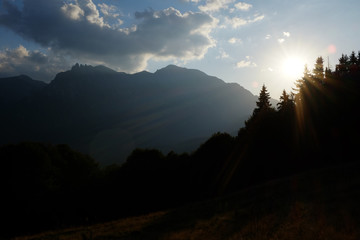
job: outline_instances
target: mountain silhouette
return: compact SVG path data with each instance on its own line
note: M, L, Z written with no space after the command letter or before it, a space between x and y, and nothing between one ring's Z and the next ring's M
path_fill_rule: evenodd
M41 83L24 76L5 79L0 79L0 84L7 82L7 95L1 92L0 97L7 99L10 110L2 117L0 126L4 134L0 143L16 142L25 140L58 143L66 143L79 150L89 154L103 164L118 163L123 162L133 149L138 147L147 148L157 148L163 151L192 151L203 141L215 132L224 131L235 133L252 112L257 98L247 90L235 83L226 83L220 79L206 74L198 70L182 68L174 65L170 65L153 73L145 71L133 74L118 72L103 66L76 65L71 70L59 73L49 84ZM24 79L33 86L32 90L24 91L26 85L10 88L16 79ZM14 96L13 100L8 96Z
M0 109L11 105L27 97L31 96L35 94L44 88L47 84L41 81L34 80L29 77L25 75L19 75L21 76L5 78L0 78Z

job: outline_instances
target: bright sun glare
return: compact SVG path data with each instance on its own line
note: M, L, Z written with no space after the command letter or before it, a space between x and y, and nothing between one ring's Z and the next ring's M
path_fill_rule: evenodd
M288 57L283 61L282 68L282 72L287 76L292 78L293 79L299 78L302 76L304 69L305 61L298 57Z

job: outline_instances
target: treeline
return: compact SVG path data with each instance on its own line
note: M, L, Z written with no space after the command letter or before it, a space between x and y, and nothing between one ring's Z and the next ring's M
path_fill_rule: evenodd
M354 52L348 57L341 57L335 71L325 68L323 59L319 56L312 71L305 67L304 76L296 82L292 93L284 91L277 106L271 106L269 94L265 85L262 87L256 107L244 127L240 129L237 136L231 136L226 133L216 133L191 154L178 154L171 152L166 155L155 149L135 149L122 166L114 165L102 168L91 158L72 150L66 145L52 145L40 143L23 143L15 145L8 145L0 147L0 156L2 167L2 195L6 202L2 206L2 219L5 224L3 234L16 235L80 224L87 224L174 207L190 202L221 195L269 180L293 174L302 171L334 164L358 160L357 148L360 144L359 127L360 54L356 57Z

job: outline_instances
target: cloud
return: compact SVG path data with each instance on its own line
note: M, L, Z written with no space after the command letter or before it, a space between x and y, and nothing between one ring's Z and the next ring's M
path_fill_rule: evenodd
M256 16L252 19L248 21L251 23L252 23L260 21L264 19L266 17L263 15L254 15Z
M197 3L201 1L202 0L181 0L184 2L192 2Z
M18 48L12 49L6 49L0 52L0 77L5 77L14 76L22 74L26 74L35 79L49 81L53 79L55 73L66 70L70 67L70 64L67 64L66 60L56 56L48 55L42 52L38 51L31 51L27 50L24 46L20 45Z
M291 36L290 32L283 32L283 37L281 38L279 38L277 39L278 43L282 44L283 43L287 40L284 38L284 37L289 38Z
M230 58L229 54L227 53L222 49L219 50L220 55L217 56L216 59L225 59Z
M246 60L242 60L236 63L236 67L239 68L255 67L257 67L257 64L254 62L252 62L250 56L246 56Z
M120 12L119 14L117 7L113 5L108 5L104 3L100 4L98 4L98 8L99 7L101 12L104 16L114 18L118 18L120 16Z
M232 28L236 28L252 23L260 21L266 17L263 15L259 15L261 16L254 16L254 18L250 19L245 19L237 17L231 18L225 18L226 23L232 26Z
M138 24L127 28L120 28L121 19L113 14L116 10L107 4L99 5L100 11L91 0L78 0L73 3L65 3L61 0L23 0L23 9L19 9L9 0L3 0L4 13L0 15L0 25L10 29L26 39L31 40L46 48L50 47L54 53L76 59L85 63L105 64L120 71L133 72L145 69L149 59L176 59L185 60L202 58L210 47L215 46L215 42L210 35L211 30L216 27L217 21L207 13L201 12L187 12L183 13L173 8L156 11L150 10L134 13ZM119 23L116 28L108 23L100 14L107 11Z
M236 0L206 0L206 2L204 5L200 5L198 8L202 11L207 12L216 12L222 9L228 9L228 5L234 2Z
M283 32L283 36L288 37L290 37L291 33L290 35L290 32Z
M258 66L256 64L256 63L249 61L243 60L241 61L236 63L236 67L239 68L254 67Z
M84 16L85 12L77 5L71 4L72 3L68 4L65 3L61 8L65 15L71 19L75 20L79 20L80 18Z
M236 17L230 19L228 18L226 18L227 25L228 24L230 24L233 28L237 28L241 26L247 25L249 23L248 20L242 18Z
M243 2L239 2L234 5L236 9L243 11L248 11L252 6L253 5Z
M270 39L272 36L269 34L268 33L265 37L266 40Z
M93 24L95 24L101 27L106 26L108 26L104 21L103 17L100 17L100 14L96 6L92 1L93 0L77 0L75 6L77 6L84 11L84 16L85 16L87 21ZM44 0L39 0L42 1ZM30 0L26 0L28 1Z
M229 43L234 44L238 43L242 43L242 40L239 38L238 38L232 37L234 38L230 38L228 41Z

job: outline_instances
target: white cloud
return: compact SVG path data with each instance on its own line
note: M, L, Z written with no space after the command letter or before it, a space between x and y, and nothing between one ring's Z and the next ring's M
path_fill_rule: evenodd
M104 3L96 5L100 8L100 11L103 15L105 19L109 20L113 23L109 24L107 22L107 25L114 29L119 29L121 25L123 25L124 21L120 19L120 15L121 15L117 7L113 5L108 5Z
M206 1L205 5L201 5L198 7L201 11L208 12L216 12L220 10L221 9L228 9L228 5L234 2L236 0L206 0Z
M116 22L115 27L118 27L123 24L123 21L121 19L117 19L117 24Z
M120 12L119 14L117 7L113 5L108 5L104 3L100 4L98 4L98 6L100 9L101 13L105 15L107 17L116 18L120 16Z
M233 28L237 28L241 26L243 26L249 23L249 21L245 19L237 17L236 17L229 19L230 18L226 18L227 25L228 24L230 24Z
M290 37L291 33L290 35L290 32L283 32L283 36L288 37Z
M182 13L176 9L170 8L158 11L149 10L135 13L137 25L126 28L118 28L122 23L121 18L113 16L112 22L119 24L117 28L112 27L99 13L99 8L90 0L78 0L72 5L66 4L61 0L38 0L35 7L33 0L23 0L23 8L19 9L9 0L2 0L6 2L4 9L0 15L0 26L7 27L22 36L44 47L51 47L58 55L69 57L88 64L98 63L105 64L120 71L133 72L146 69L148 59L176 59L181 60L200 59L206 54L208 49L215 46L216 42L210 35L211 31L217 26L218 21L207 13L201 12L188 12ZM101 4L100 11L105 9L115 11L111 6ZM47 20L39 23L39 19Z
M253 5L243 2L239 2L234 5L236 9L243 11L248 11L252 6Z
M181 0L184 2L192 2L197 3L201 1L202 0Z
M102 27L106 25L108 26L108 25L104 23L104 19L101 17L100 16L99 12L96 6L92 1L93 0L77 0L77 5L84 11L86 18L90 23L98 25Z
M77 5L73 4L67 4L65 3L61 8L61 9L65 15L71 19L76 20L78 20L85 15L84 11Z
M234 44L238 43L242 43L242 40L238 38L232 37L234 38L230 38L228 41L229 43Z
M248 21L251 23L257 22L262 20L266 17L263 15L256 15L258 16L254 16L256 17Z
M256 63L249 61L242 60L242 61L236 63L236 67L239 68L254 67L258 66L256 64Z
M263 15L259 15L261 16L254 16L254 18L252 19L245 19L237 17L231 18L225 18L226 23L232 26L232 28L236 28L252 23L260 21L266 17Z
M69 19L74 20L82 20L83 16L89 22L93 24L95 24L101 27L105 26L109 27L109 25L105 23L103 17L100 17L99 11L98 10L96 6L92 1L93 0L78 0L74 2L76 3L75 4L69 3L63 3L63 4L60 9ZM26 5L29 0L24 0L24 4L26 7ZM41 1L45 1L43 0L39 0L41 6Z
M219 50L220 55L217 56L216 59L223 59L230 58L229 54L227 53L222 49Z
M266 40L267 38L267 40L271 38L272 36L269 34L268 33L265 37Z
M246 56L246 60L242 60L236 63L236 67L239 68L257 67L257 64L256 63L251 61L251 57L250 56Z
M284 38L289 38L291 36L290 32L283 32L283 37L277 39L278 43L280 43L281 44L285 42L287 40Z
M9 57L10 56L16 58L24 58L29 56L29 52L26 48L21 45L13 51L7 51Z

